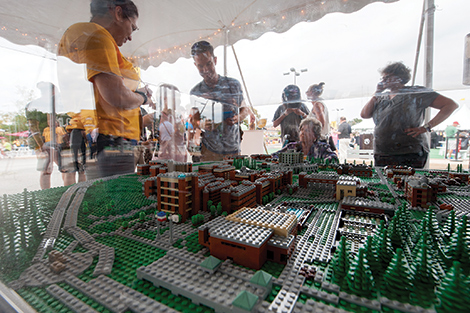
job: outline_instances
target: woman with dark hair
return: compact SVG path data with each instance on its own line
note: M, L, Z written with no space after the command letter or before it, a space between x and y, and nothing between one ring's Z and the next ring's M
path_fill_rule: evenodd
M332 151L328 143L324 139L321 134L322 124L315 118L308 117L300 122L299 131L299 136L300 140L297 142L289 142L284 148L273 154L274 158L281 152L285 152L288 150L293 150L297 152L303 152L303 155L309 158L328 160L338 162L338 158L335 152Z
M93 85L99 133L97 140L97 156L100 169L100 176L105 176L134 171L133 157L129 157L127 161L120 160L120 164L126 164L119 169L108 161L103 159L105 147L120 145L124 142L134 143L140 139L140 106L144 104L151 104L151 90L146 87L138 89L140 79L137 69L121 53L119 48L128 41L132 40L132 33L138 30L137 23L139 15L137 8L131 0L92 0L90 6L92 16L90 22L77 23L69 27L63 36L59 44L59 55L67 57L76 63L86 64L87 70L87 78Z
M432 128L444 121L458 106L454 101L437 93L431 89L420 86L404 86L410 79L411 70L401 62L395 62L387 66L381 71L382 79L378 84L375 94L364 107L361 112L361 118L373 118L375 124L374 137L374 157L376 166L397 165L403 165L421 168L425 165L429 151L429 134ZM437 109L438 113L428 123L424 124L425 110L429 107Z

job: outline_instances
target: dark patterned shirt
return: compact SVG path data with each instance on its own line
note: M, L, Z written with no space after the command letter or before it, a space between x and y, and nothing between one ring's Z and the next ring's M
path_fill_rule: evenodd
M376 95L378 99L375 104L373 115L373 119L375 124L374 137L374 153L388 155L397 155L413 153L419 153L423 151L429 152L429 137L428 133L419 134L416 138L405 133L405 129L410 128L420 127L423 123L425 115L425 110L429 107L439 94L430 89L420 86L415 86L411 87L405 86L392 98L389 93L385 93Z

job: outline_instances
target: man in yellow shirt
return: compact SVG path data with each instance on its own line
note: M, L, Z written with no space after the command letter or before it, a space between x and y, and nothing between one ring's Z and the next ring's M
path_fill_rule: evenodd
M66 134L65 130L61 127L59 125L57 121L56 123L56 127L55 131L56 135L56 144L60 146L61 145L64 143L64 135L66 135ZM49 115L48 118L48 127L44 128L43 132L44 142L47 143L51 142L51 136L50 125L51 123Z
M121 173L134 172L133 155L129 154L128 158L123 153L119 159L113 158L120 163L121 167L116 167L104 153L106 147L119 147L124 142L138 141L140 136L139 118L140 114L140 106L144 104L152 104L150 97L152 93L147 87L137 89L140 79L137 71L132 64L121 54L119 47L128 41L132 40L132 33L137 30L138 10L134 3L130 0L113 1L105 0L92 0L90 5L92 17L90 22L77 23L69 27L60 41L58 55L67 57L76 63L86 64L87 70L87 78L93 85L97 118L97 125L99 132L97 143L97 158L101 177Z

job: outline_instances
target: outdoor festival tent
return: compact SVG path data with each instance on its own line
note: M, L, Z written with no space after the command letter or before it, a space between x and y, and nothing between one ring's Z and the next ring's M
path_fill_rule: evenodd
M127 56L135 60L138 65L145 69L150 65L157 66L164 61L171 63L182 57L189 57L189 47L196 41L203 39L210 41L214 46L229 46L242 39L256 39L266 32L285 32L297 23L303 21L314 22L330 12L350 13L358 10L368 4L375 2L391 3L399 0L278 0L161 0L157 1L143 0L134 0L140 11L139 24L139 31L133 34L133 40L122 47L121 51ZM89 1L55 0L44 0L37 2L19 0L17 1L2 1L0 8L0 36L14 43L25 45L31 44L40 46L55 54L60 39L65 30L75 22L86 21L90 19Z

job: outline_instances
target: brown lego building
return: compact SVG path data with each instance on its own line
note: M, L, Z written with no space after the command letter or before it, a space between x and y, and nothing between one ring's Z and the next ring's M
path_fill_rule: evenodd
M255 207L257 203L256 202L256 188L253 182L245 181L237 186L224 189L220 192L222 206L222 210L230 214L244 207Z
M424 208L428 208L428 203L432 202L437 200L437 194L446 191L446 186L440 183L436 180L430 180L423 176L411 176L406 179L404 187L405 196L410 202L413 207L419 206Z
M137 175L141 175L141 176L145 175L149 175L150 173L150 164L138 164L137 167Z
M297 221L295 216L291 214L268 211L250 208L244 208L234 213L226 218L219 217L205 224L199 228L199 243L209 248L211 255L222 260L231 259L236 263L254 269L260 269L267 260L283 264L285 264L290 256L295 246L295 235L291 234L296 230Z
M196 173L191 173L173 172L169 173L159 174L155 182L155 186L157 191L157 208L161 211L180 214L184 223L190 216L197 214L200 208L199 206L200 202L199 196L200 194L199 190L198 177Z
M300 173L299 176L299 184L300 186L305 188L307 187L309 183L316 183L323 184L336 185L339 179L339 175L337 173L333 173L329 172L330 173L313 173L309 175L307 175L304 173Z

